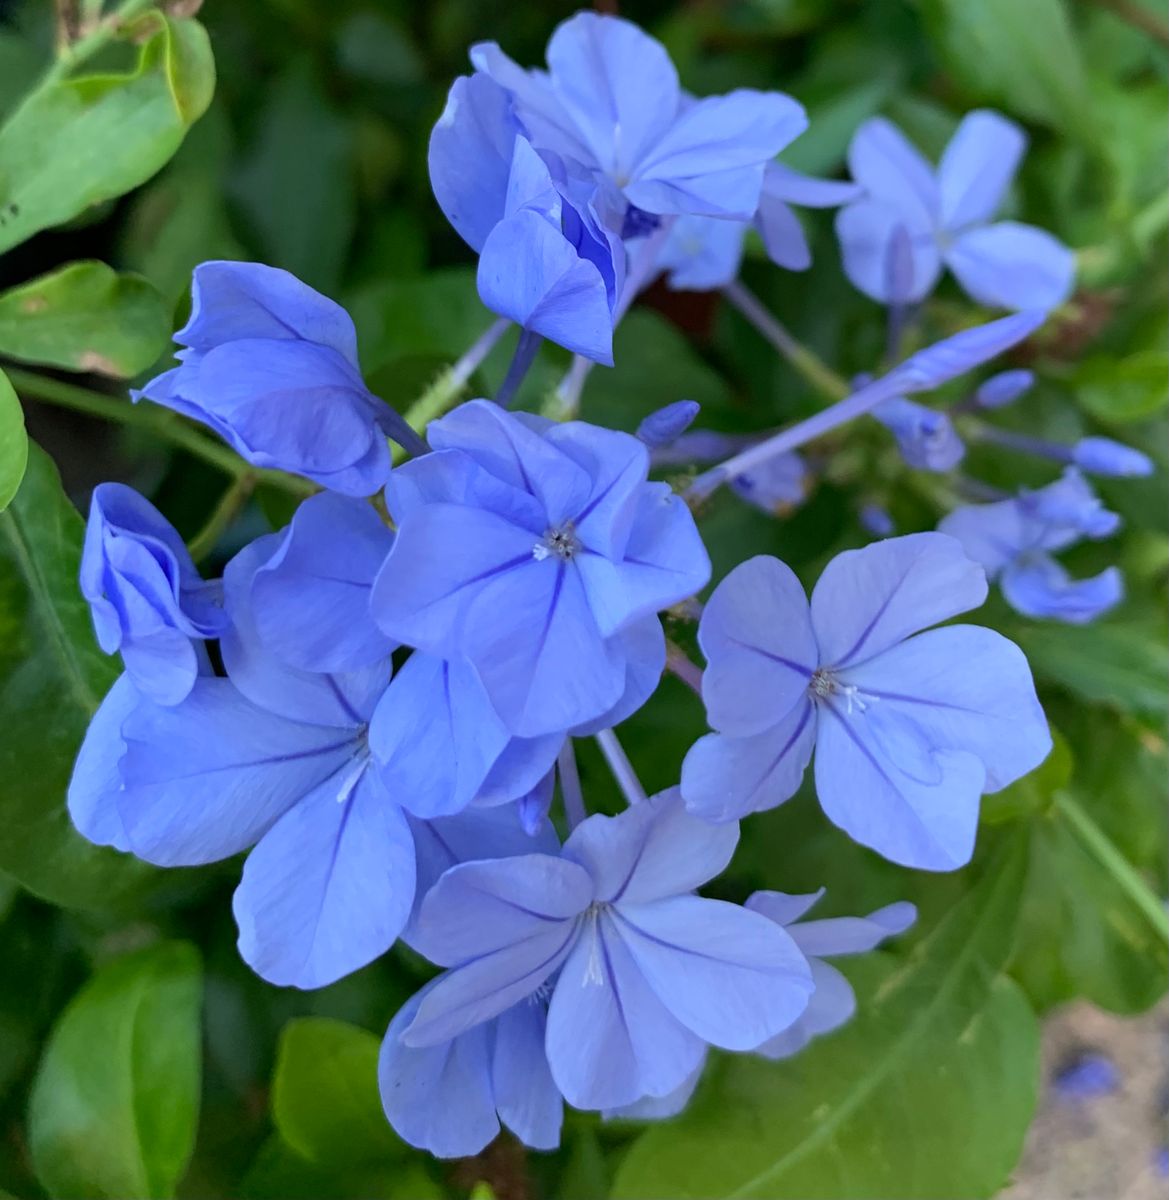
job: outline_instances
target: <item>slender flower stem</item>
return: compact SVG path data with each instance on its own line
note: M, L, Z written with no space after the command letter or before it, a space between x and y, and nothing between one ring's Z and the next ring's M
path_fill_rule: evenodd
M587 815L571 736L567 737L559 753L557 762L561 793L566 817L569 828L573 829L583 821Z
M596 733L595 738L628 804L632 806L644 802L647 798L644 790L614 731L609 729Z
M579 355L574 355L572 363L552 395L541 409L543 415L558 421L568 420L575 416L579 408L582 391L589 375L596 363Z
M1076 801L1065 792L1058 792L1054 804L1083 847L1108 873L1120 888L1143 914L1159 937L1169 943L1169 914L1163 901L1156 895L1108 837Z
M982 441L1019 452L1059 462L1067 463L1073 461L1073 454L1070 448L1047 440L1003 430L991 425L981 423L970 428L968 432Z
M252 472L265 483L299 495L307 496L318 490L310 481L276 470L256 470L227 447L215 442L168 410L148 405L135 405L128 401L93 391L58 379L5 365L4 372L18 392L44 402L119 424L140 427L233 477Z
M701 501L724 482L747 472L775 456L795 449L844 423L868 412L883 401L898 394L903 388L902 381L893 374L869 384L827 408L763 441L754 445L696 477L683 494L690 501Z
M511 322L508 318L500 317L470 346L451 368L449 377L450 383L456 392L465 387L473 374L487 357L510 326Z
M959 475L952 480L953 487L960 497L977 502L995 502L1010 498L1010 493L969 476Z
M522 329L507 373L495 397L495 403L504 408L510 408L515 399L519 388L529 370L544 339L541 335L527 329Z
M666 668L701 697L702 671L689 657L683 649L671 640L667 639Z
M736 279L723 288L723 295L774 348L815 388L830 399L839 400L849 395L849 383L830 368L816 355L795 338L745 285Z
M193 560L198 563L212 553L222 535L240 513L253 491L258 480L258 473L250 469L238 475L224 492L215 508L204 525L187 545Z

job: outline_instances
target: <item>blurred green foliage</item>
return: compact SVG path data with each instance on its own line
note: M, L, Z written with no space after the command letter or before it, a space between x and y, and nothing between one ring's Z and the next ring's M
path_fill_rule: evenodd
M127 5L125 27L56 55L54 10L42 0L0 2L0 351L26 407L0 374L0 509L0 604L0 1191L23 1197L345 1197L733 1195L779 1197L993 1195L1012 1169L1036 1098L1037 1014L1078 995L1125 1014L1151 1005L1166 989L1166 568L1169 551L1166 25L1155 0L695 0L621 5L667 44L689 89L782 88L807 105L812 126L784 157L800 169L835 175L856 125L883 111L935 155L967 109L992 104L1028 125L1033 145L1012 196L1013 213L1052 230L1079 252L1081 289L1027 350L1041 384L1002 424L1064 441L1095 431L1137 444L1158 461L1157 475L1101 489L1128 524L1120 538L1077 551L1085 572L1117 561L1128 575L1129 600L1097 625L1079 628L1025 622L995 600L979 615L1026 649L1058 737L1056 755L1034 776L987 802L976 863L954 876L915 875L879 860L826 824L808 792L746 823L738 856L715 890L734 899L761 885L806 892L826 883L833 912L857 911L905 897L921 907L920 926L893 951L854 966L861 1010L854 1024L789 1063L720 1058L685 1117L650 1130L570 1113L559 1153L525 1154L504 1139L470 1163L438 1164L402 1145L382 1122L373 1071L384 1026L429 969L402 948L341 983L308 995L263 985L237 959L229 901L238 865L166 874L82 842L67 822L63 791L86 720L118 668L97 651L75 582L86 493L100 478L121 477L150 495L188 537L200 530L231 478L206 441L161 419L139 426L124 400L126 384L165 364L193 265L211 257L250 257L288 268L352 309L370 386L403 410L492 322L476 297L470 256L432 201L425 168L426 138L471 42L490 37L530 64L570 4L485 6L472 0L263 0ZM584 391L584 417L631 430L648 411L684 396L700 400L708 427L758 431L811 411L824 401L718 299L654 289L617 332L614 371L595 370ZM932 527L949 499L934 479L905 471L874 424L832 441L818 487L798 511L778 520L721 495L701 517L718 576L752 553L776 553L808 582L835 552L866 540L856 516L865 501L886 505L903 531ZM807 216L816 267L801 276L775 270L750 246L744 278L800 339L844 375L874 367L884 342L881 312L843 280L828 214ZM622 733L649 788L675 784L682 754L704 728L700 703L669 678ZM268 485L215 547L211 570L248 538L288 518L289 496ZM1043 465L976 445L968 468L997 487L1050 479ZM944 286L922 314L922 340L977 318L957 290ZM545 347L520 396L533 404L557 383L568 356ZM619 803L597 753L582 745L581 774L596 808ZM490 394L503 377L512 343L506 338L471 381L475 394ZM58 7L79 20L102 7L83 0ZM693 627L678 620L670 634L693 651ZM71 372L90 399L61 388L59 372Z

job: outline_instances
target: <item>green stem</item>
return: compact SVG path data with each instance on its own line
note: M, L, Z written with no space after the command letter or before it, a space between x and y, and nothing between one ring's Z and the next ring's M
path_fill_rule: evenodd
M55 63L47 71L41 86L50 86L61 81L80 65L103 48L122 31L123 26L153 7L155 0L125 0L118 8L106 17L90 32L73 43L62 48Z
M204 525L187 545L192 558L197 564L211 554L225 530L230 526L244 506L253 491L258 480L258 472L249 469L238 475L224 492L215 508Z
M1169 914L1165 906L1108 837L1076 801L1065 792L1058 792L1055 798L1055 805L1083 846L1112 877L1119 887L1146 917L1156 933L1169 943Z
M1169 23L1158 14L1146 8L1137 0L1096 0L1100 6L1109 9L1122 20L1148 35L1165 46L1169 46Z
M140 427L235 478L247 473L255 473L266 482L298 495L308 495L317 490L311 482L279 471L257 471L228 448L213 441L167 410L149 406L141 406L58 379L18 368L5 366L5 373L16 391L47 403L120 424Z

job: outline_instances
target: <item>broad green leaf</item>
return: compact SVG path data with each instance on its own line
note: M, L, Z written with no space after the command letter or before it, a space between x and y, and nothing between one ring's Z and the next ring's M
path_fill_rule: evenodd
M1037 819L1031 842L1031 855L1018 943L1011 970L1041 1011L1081 995L1107 1010L1123 1013L1143 1012L1165 993L1169 971L1169 944L1164 904L1075 798L1065 792L1050 812Z
M1080 142L1090 141L1097 130L1094 108L1084 66L1064 0L978 0L918 0L928 22L935 31L945 62L955 77L969 90L972 100L1003 104L1012 114L1047 124Z
M189 943L165 942L104 965L64 1010L51 1034L32 1091L29 1113L30 1150L39 1180L52 1197L162 1200L173 1195L193 1149L199 1108L201 971L197 950Z
M90 616L77 582L83 533L83 521L62 491L55 465L36 445L31 446L27 474L12 504L0 516L0 779L0 867L42 898L67 906L103 908L118 906L158 872L117 851L93 847L74 830L64 804L74 758L90 717L118 672L117 661L102 654L94 638Z
M208 106L214 86L214 66L207 35L196 21L171 19L156 12L145 15L134 29L143 39L135 68L127 74L80 76L46 84L33 92L0 129L0 253L41 230L63 223L94 205L128 192L153 175L173 155L189 127Z
M260 116L258 143L234 179L234 193L244 210L264 260L288 270L316 288L328 292L336 289L355 226L355 205L352 176L353 130L349 120L332 107L305 63L294 65L265 91L266 105Z
M902 963L878 954L857 960L848 970L858 990L858 1015L842 1031L821 1039L792 1060L774 1063L748 1054L718 1061L689 1110L678 1120L650 1129L635 1142L618 1169L614 1197L765 1197L769 1200L834 1200L861 1196L934 1197L988 1197L1000 1190L1017 1158L1035 1104L1038 1079L1038 1031L1033 1015L1016 985L997 974L1011 950L1023 856L1012 848L951 908Z
M983 824L996 824L1041 812L1049 808L1056 792L1066 786L1072 774L1073 758L1067 740L1054 727L1051 731L1053 743L1052 749L1047 758L1039 767L1007 787L983 797L980 818Z
M16 494L24 476L28 457L28 440L25 428L22 406L7 377L0 370L0 513L6 508Z
M361 1165L324 1167L299 1155L276 1136L264 1144L241 1184L241 1193L245 1200L332 1200L441 1200L447 1194L427 1173L418 1156L414 1162L396 1162L386 1165Z
M1139 421L1155 415L1169 405L1169 355L1159 350L1152 350L1123 357L1095 357L1085 360L1077 369L1071 381L1078 401L1091 415L1105 422Z
M1025 653L1036 675L1068 689L1085 701L1112 705L1123 710L1162 720L1169 711L1169 652L1161 629L1143 624L1114 622L1072 626L1049 623L1019 627L1013 635Z
M291 1021L283 1031L278 1050L272 1090L273 1121L283 1140L299 1155L321 1165L349 1166L401 1157L406 1148L389 1127L381 1105L377 1081L379 1039L367 1031L333 1019L310 1017Z
M157 290L142 277L119 274L102 262L88 261L74 263L0 294L0 352L18 360L120 378L135 376L153 364L168 344L172 318Z

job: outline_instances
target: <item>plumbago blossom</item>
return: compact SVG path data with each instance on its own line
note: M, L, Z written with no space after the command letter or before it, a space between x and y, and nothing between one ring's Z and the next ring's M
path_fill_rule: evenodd
M708 663L700 684L712 729L686 755L679 786L648 798L612 729L649 702L667 665L693 683L699 669L665 640L661 613L693 614L712 567L694 515L723 484L769 513L799 503L812 473L806 443L868 413L890 426L911 465L951 469L963 444L909 395L932 391L1008 350L1039 327L1043 311L1023 311L931 344L835 404L775 434L739 438L691 428L699 407L679 399L626 432L507 409L500 396L446 404L420 437L363 383L349 315L283 271L241 262L199 266L178 365L139 393L211 428L254 466L278 468L319 484L283 529L256 538L230 559L220 580L203 580L178 534L149 502L118 483L94 491L80 574L100 645L126 666L92 720L68 787L69 814L85 837L163 866L193 866L247 854L233 902L241 955L268 982L307 989L329 985L405 942L438 971L390 1022L377 1068L385 1112L402 1138L441 1157L476 1154L505 1126L535 1150L558 1145L565 1103L615 1119L663 1119L684 1108L712 1051L784 1058L850 1019L858 1000L828 958L867 951L910 928L916 911L902 902L863 916L803 920L818 897L760 891L739 904L698 894L730 864L743 818L792 796L814 751L816 788L825 814L863 844L906 866L949 871L971 858L981 795L1017 779L1045 758L1051 740L1021 651L987 628L939 624L982 603L990 573L1019 608L1070 615L1100 609L1047 555L1114 526L1074 469L1047 489L949 515L941 532L910 534L837 555L807 595L779 560L757 556L731 570L705 605L697 636ZM662 46L625 21L581 13L553 34L546 71L521 69L490 43L472 49L473 74L456 81L430 144L430 176L441 207L478 256L482 300L524 329L504 392L513 394L541 336L607 363L614 321L657 269L681 286L721 259L702 285L731 287L745 229L754 220L776 263L806 267L806 246L787 204L858 204L854 187L802 179L771 160L806 124L794 100L746 89L702 100L684 94ZM572 746L594 737L628 805L614 816L588 813ZM1123 475L1144 469L1125 447L1088 438L1065 458ZM1017 370L982 384L971 405L990 410L1019 396L1031 380ZM965 158L968 215L994 207L1006 177L975 181ZM679 491L650 471L700 461L714 464ZM688 259L678 249L695 230L707 241ZM394 467L388 438L408 452Z

